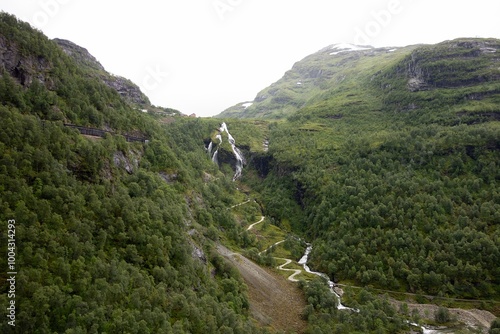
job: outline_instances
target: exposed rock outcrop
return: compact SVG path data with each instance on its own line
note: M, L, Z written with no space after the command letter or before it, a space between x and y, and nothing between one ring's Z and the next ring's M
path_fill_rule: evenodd
M54 89L54 83L49 75L52 67L48 60L41 56L37 57L29 56L23 56L17 45L10 43L5 37L0 35L0 70L4 70L17 80L22 86L29 87L35 79L49 89Z
M139 166L139 154L131 151L128 153L133 157L131 158L127 157L122 151L116 151L113 157L113 161L116 167L125 169L129 174L133 174L135 170L137 170Z
M110 76L103 76L102 78L106 85L112 88L118 92L127 102L144 107L144 106L148 106L151 104L149 100L146 95L144 95L138 86L131 81L125 78L118 76L108 75Z
M480 84L487 82L500 80L500 76L497 71L491 71L490 68L495 68L500 60L500 44L498 40L478 39L459 39L441 43L434 46L426 46L419 48L412 52L407 61L406 75L408 79L407 86L409 90L413 92L427 90L437 88L450 88L470 86Z

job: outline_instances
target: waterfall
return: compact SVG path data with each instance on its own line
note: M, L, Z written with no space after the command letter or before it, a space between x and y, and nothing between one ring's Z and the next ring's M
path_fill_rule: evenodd
M212 156L213 142L210 142L210 143L207 148L207 152L210 157Z
M216 164L218 165L218 146L216 150L213 154L212 157L212 161ZM221 144L222 142L222 137L220 133L216 135L216 137L218 140L218 144Z
M241 177L244 162L244 158L242 152L234 145L232 145L233 153L234 153L237 160L235 173L233 177L233 181L234 181L240 177Z
M242 172L243 166L245 162L244 156L243 155L241 151L236 147L236 143L235 140L228 130L227 124L223 121L219 130L220 133L226 132L228 136L228 140L231 146L236 159L237 160L235 173L233 177L233 181L234 181L240 177Z
M218 157L217 159L218 155L218 148L214 153L212 157L212 161L216 164L218 165Z
M217 145L221 144L223 140L222 137L222 133L227 132L228 140L231 146L234 155L236 159L235 173L233 177L233 181L241 177L243 166L246 162L243 154L240 149L236 146L236 142L233 136L231 135L225 122L223 122L219 128L219 132L216 136L218 141ZM214 142L211 142L207 149L209 155L214 163L218 164L218 146L214 153L212 153Z

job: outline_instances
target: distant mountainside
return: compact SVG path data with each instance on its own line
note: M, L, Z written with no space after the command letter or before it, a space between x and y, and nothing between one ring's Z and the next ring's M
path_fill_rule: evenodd
M278 81L258 94L253 103L241 104L222 113L219 117L254 118L254 122L270 121L266 140L267 152L254 165L260 174L248 175L252 187L261 194L267 216L295 231L301 231L314 241L310 259L311 265L341 284L374 287L378 289L468 299L472 303L482 299L495 302L482 308L500 314L497 302L500 296L500 249L497 241L500 234L500 196L498 189L500 176L500 40L462 38L433 45L418 45L399 48L375 48L345 45L330 46L300 61ZM331 321L336 315L332 311L332 319L323 321L315 317L309 318L325 333L333 333L342 320Z
M346 44L336 44L325 48L299 61L281 79L258 93L254 101L247 101L227 109L216 117L255 118L277 119L292 115L297 111L319 102L329 104L333 108L369 102L371 106L377 104L382 108L397 108L402 110L423 107L430 96L443 94L448 95L451 88L456 90L452 93L456 98L471 101L468 108L478 104L480 100L484 103L494 102L499 93L498 88L493 86L500 84L500 70L498 63L500 56L500 41L495 39L459 39L432 45L419 45L400 48L376 48ZM397 94L399 101L391 101ZM420 94L424 91L429 91L431 94Z

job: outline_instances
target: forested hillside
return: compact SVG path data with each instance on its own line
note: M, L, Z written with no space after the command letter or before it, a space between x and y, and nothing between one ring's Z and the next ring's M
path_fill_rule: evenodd
M0 119L3 127L0 133L0 220L5 223L1 235L1 277L2 333L260 333L248 316L248 302L245 289L236 271L227 265L213 250L213 240L217 240L221 227L228 233L236 229L236 223L226 208L234 203L232 179L224 177L204 154L203 139L218 122L185 122L179 117L168 127L160 125L160 116L146 115L131 108L118 93L80 66L53 42L26 24L7 14L0 14ZM16 287L14 296L8 296L7 265L7 221L15 221ZM104 138L83 136L77 130L65 127L64 122L108 130ZM15 301L15 328L7 323L7 305ZM121 134L131 134L148 138L148 143L128 143Z
M269 138L269 166L267 175L263 182L251 174L248 178L263 196L268 213L284 226L288 226L314 240L311 261L313 267L326 273L336 281L344 284L426 295L482 300L482 307L498 313L500 293L500 195L499 191L500 133L500 71L498 67L500 44L498 40L461 39L432 46L413 47L380 54L378 58L367 51L347 55L354 70L343 81L311 99L309 104L282 121L271 123Z

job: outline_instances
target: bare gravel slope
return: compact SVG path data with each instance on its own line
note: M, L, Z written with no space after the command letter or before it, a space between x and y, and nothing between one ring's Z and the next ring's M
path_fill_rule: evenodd
M303 333L306 327L306 322L302 319L301 315L305 305L304 295L295 283L289 281L285 278L275 273L271 270L264 269L240 254L231 251L222 245L218 245L217 249L219 253L237 268L245 281L249 289L250 309L252 315L262 326L269 326L279 330L290 332Z

